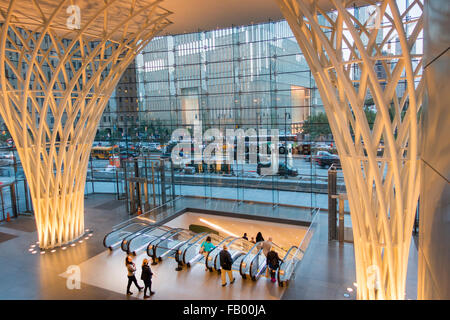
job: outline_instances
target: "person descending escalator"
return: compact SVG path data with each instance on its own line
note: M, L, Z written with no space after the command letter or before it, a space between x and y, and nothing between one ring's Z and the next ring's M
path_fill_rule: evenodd
M247 233L244 233L243 237L242 238L248 241Z
M156 292L152 291L151 290L152 282L152 278L153 274L151 269L149 265L148 264L148 259L144 259L143 262L142 267L141 280L143 280L145 286L144 289L144 299L148 298ZM149 295L146 295L147 289L149 289Z
M210 251L214 249L216 247L212 244L211 239L211 238L209 235L206 239L206 241L202 242L201 246L200 247L200 252L199 252L201 255L202 253L205 258L205 271L209 270L208 269L206 266L206 259Z
M227 273L230 281L230 284L233 284L235 282L235 278L233 277L232 268L233 261L231 255L228 251L226 245L224 245L222 250L219 254L220 259L221 273L222 287L227 286L226 275Z
M262 245L263 254L267 257L268 252L271 250L273 244L272 241L272 237L269 237L268 240L264 241Z
M137 282L137 280L134 273L135 273L136 269L135 265L132 261L132 257L131 256L127 256L125 262L128 274L127 294L127 295L131 295L132 293L130 290L131 284L134 283L140 292L143 288L144 287L140 287Z
M275 277L276 271L279 267L280 265L280 261L283 262L282 259L279 258L278 253L273 250L270 250L267 255L267 265L269 269L271 277L271 281L274 282L276 281Z
M264 239L261 232L258 232L256 236L256 242L260 242L265 240Z

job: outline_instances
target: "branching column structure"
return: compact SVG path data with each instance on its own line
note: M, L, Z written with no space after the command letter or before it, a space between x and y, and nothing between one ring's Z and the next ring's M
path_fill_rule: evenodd
M167 18L170 12L158 6L161 1L149 0L103 0L99 1L83 0L0 0L1 41L0 46L0 114L4 120L14 141L29 185L41 248L50 248L72 241L84 233L84 188L90 150L102 112L122 74L133 59L157 33L171 23Z
M394 0L372 1L357 1L372 6L367 20L358 19L358 9L348 7L356 1L331 0L327 1L311 0L276 0L292 30L315 78L340 157L347 189L353 227L357 283L357 298L362 299L403 299L405 295L405 286L408 256L419 191L418 140L419 134L418 127L423 87L421 75L421 55L414 54L414 45L423 27L422 12L423 6L421 2L412 0L402 13ZM369 123L364 110L365 103L372 100L376 108L376 117L373 123ZM419 13L417 19L409 19L412 9ZM388 48L391 42L398 42L394 53Z

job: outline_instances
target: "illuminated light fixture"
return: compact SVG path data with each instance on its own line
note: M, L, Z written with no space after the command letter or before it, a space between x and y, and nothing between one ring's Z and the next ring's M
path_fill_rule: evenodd
M89 239L89 238L88 236L83 239L87 240Z
M27 250L30 251L30 252L34 250L31 248Z
M46 253L45 251L41 251L40 254L42 255Z
M35 254L38 252L35 250L34 250L30 253Z
M56 252L55 248L54 250L53 248L50 252L52 253Z
M358 287L357 283L355 282L352 284L356 287Z
M29 247L33 248L37 245L34 244Z
M231 236L239 238L239 236L217 225L206 220L202 218L199 218L200 221L210 226L227 234Z
M63 247L60 249L65 250L67 249L67 247Z
M155 36L172 23L168 18L173 13L160 6L161 0L78 1L76 5L68 5L76 2L58 0L38 1L8 0L1 1L0 52L0 70L9 70L0 74L0 115L13 138L30 191L40 248L51 249L74 241L84 234L84 191L86 183L86 172L93 140L103 112L113 91L127 67ZM50 65L48 76L44 76L44 64ZM66 9L72 13L64 26ZM17 57L25 57L24 61L16 63ZM73 28L72 20L79 21ZM22 39L20 46L15 39ZM54 113L52 117L46 116L50 112ZM74 12L70 8L78 7ZM30 121L36 118L40 121Z
M72 247L76 246L75 242L74 244L73 242L70 246Z
M349 287L347 289L348 292L353 292L353 289Z

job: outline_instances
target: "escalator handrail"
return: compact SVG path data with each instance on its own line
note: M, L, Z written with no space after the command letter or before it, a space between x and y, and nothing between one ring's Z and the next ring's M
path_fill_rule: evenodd
M244 239L240 237L239 238L237 237L233 237L235 239L233 239L227 243L227 246L229 246L234 242L238 240L240 240L248 242L250 241ZM216 266L217 258L219 255L220 254L216 254L215 258L214 256L214 261L213 265L215 270L218 271L218 269L216 269ZM209 255L209 253L206 258L207 260ZM217 247L220 245L219 243ZM230 238L231 238L231 237L227 237ZM211 251L213 251L212 249ZM206 264L206 261L205 262Z
M301 249L304 243L305 243L305 239L307 239L308 235L312 235L311 231L315 228L313 226L318 218L320 210L320 208L316 208L312 210L311 214L313 217L307 231L300 244L297 248L297 252L295 253L294 258L296 257L299 252L303 254L304 256L305 252L305 250ZM279 269L280 271L283 264L287 263L287 259L283 259L283 261L280 265ZM277 278L279 284L281 284L280 277L280 272L278 272L278 274ZM290 248L288 252L294 247L296 246L294 246ZM309 240L307 241L310 241L310 237Z
M115 229L110 232L106 234L103 240L103 244L106 248L110 247L106 245L106 240L108 237L109 236L113 234L114 233L118 232L123 229L135 223L137 224L141 223L143 224L147 224L143 222L134 222L129 224L128 224L121 227L117 229Z
M259 241L258 243L257 241L247 253L246 255L241 262L240 267L240 271L239 269L241 276L245 276L245 274L243 274L243 265L244 261L246 258L246 257L250 255L252 251L260 245L262 245L263 241Z
M124 251L128 253L129 251L130 244L132 241L133 240L141 235L158 227L161 227L161 225L159 225L155 224L145 228L138 230L135 232L129 235L128 235L122 239L121 248Z
M257 253L253 258L250 264L249 270L249 274L252 279L253 277L252 273L252 269L253 263L254 263L256 259L260 254L264 256L264 258L265 258L263 262L267 261L265 256L262 252L264 251L262 250L264 249L260 248ZM258 268L259 270L259 265Z
M299 249L297 246L291 246L291 248L290 248L282 259L284 262L288 257L289 255L292 250ZM294 257L298 254L296 253L295 252Z
M193 246L199 242L204 239L210 234L212 233L208 232L204 232L204 235L198 238L197 240L190 244L188 245L190 246L186 247L182 253L182 260L183 264L186 264L185 257L187 251Z
M207 264L208 259L212 252L219 248L223 243L227 241L230 242L236 240L234 239L238 239L237 237L229 236L230 237L225 238L220 242L210 251L208 253L205 258L205 266L208 267ZM216 259L220 252L215 255L214 260L213 266L215 269L216 263Z
M189 239L183 244L188 244L188 246L182 251L181 252L179 248L176 250L180 251L178 253L178 258L177 262L182 262L182 255L184 251L189 246L191 241L196 238L202 238L205 233L206 235L206 232L201 232L203 233L198 233L193 235L190 239ZM198 239L197 240L193 242L195 243Z
M175 228L170 230L160 235L154 239L150 241L147 245L147 250L146 248L147 254L149 257L154 256L149 254L150 246L153 246L152 248L154 248L153 243L156 241L160 240L161 238L166 236L167 235L171 235L173 233L180 231L181 228Z
M159 243L154 244L153 250L156 256L156 251L158 248L158 247L164 239L159 239L161 240L157 242ZM170 237L174 236L184 231L188 231L186 229L178 228L178 230L179 231L175 232L168 237ZM174 250L171 248L164 248L167 249L165 253L164 251L164 254L168 251ZM183 241L179 241L185 243L187 240ZM167 237L166 239L168 239Z

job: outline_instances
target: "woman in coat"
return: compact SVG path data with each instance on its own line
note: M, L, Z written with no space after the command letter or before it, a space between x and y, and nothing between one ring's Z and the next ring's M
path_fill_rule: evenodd
M144 259L143 262L142 267L141 280L143 280L145 286L144 289L144 299L148 298L149 297L155 293L156 292L151 291L151 287L152 283L151 279L153 274L149 265L148 264L148 259ZM147 289L149 289L149 294L151 295L146 296Z
M127 291L127 295L131 295L132 293L130 290L131 284L134 283L140 292L142 289L143 288L139 286L136 279L135 274L134 274L136 270L135 264L132 262L132 258L131 256L127 256L125 262L125 266L126 264L128 278Z

